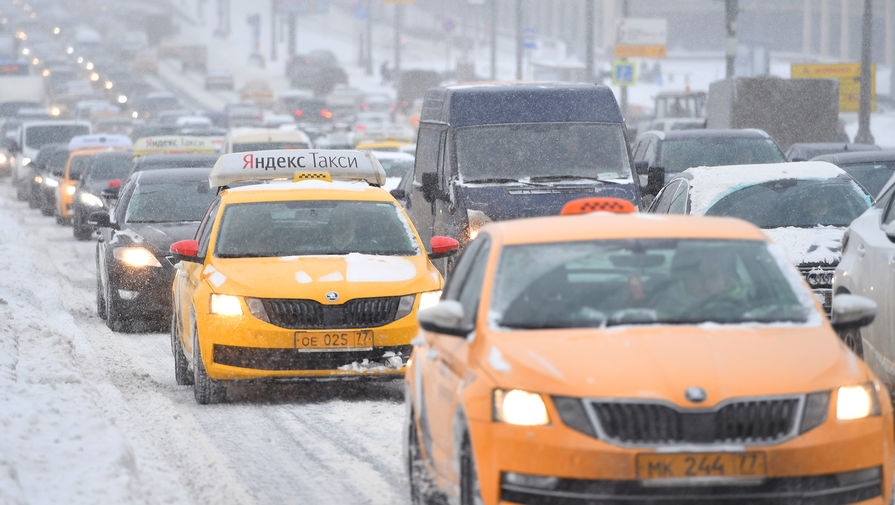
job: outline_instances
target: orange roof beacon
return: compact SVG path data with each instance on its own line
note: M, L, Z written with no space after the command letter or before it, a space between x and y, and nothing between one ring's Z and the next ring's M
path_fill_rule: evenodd
M893 455L892 407L888 394L865 364L838 339L833 328L866 325L877 312L872 301L850 295L835 297L832 326L798 272L756 226L736 219L601 212L490 223L468 244L447 281L439 304L419 312L420 329L405 376L407 465L414 504L446 499L459 504L772 503L889 504L892 485Z

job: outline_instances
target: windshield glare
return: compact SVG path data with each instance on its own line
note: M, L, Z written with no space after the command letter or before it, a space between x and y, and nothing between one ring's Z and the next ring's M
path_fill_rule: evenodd
M490 320L498 327L535 329L548 328L597 327L622 324L696 324L710 321L719 323L770 322L805 323L815 309L805 297L800 298L793 290L793 283L780 268L765 242L741 240L637 239L631 240L569 242L507 246L502 250L492 295ZM787 272L792 276L799 282L796 272Z
M183 222L200 221L204 215L208 207L215 197L215 192L210 189L206 180L195 180L150 184L142 184L138 185L129 201L126 213L125 222L132 223Z
M771 139L759 138L694 138L692 139L668 140L662 143L659 166L665 167L666 173L676 173L691 167L704 166L775 163L787 161Z
M457 128L455 133L457 167L465 182L497 180L516 180L532 178L559 178L624 179L631 177L626 144L622 126L618 124L562 123L529 123L525 124L504 124Z
M264 257L310 255L342 255L353 253L380 255L411 256L420 254L418 244L402 212L392 202L364 201L275 201L232 204L226 206L218 230L216 246L216 257Z
M853 181L844 179L796 180L786 179L750 186L738 190L722 198L704 213L709 216L726 216L744 219L762 228L831 226L846 227L870 206L870 199Z

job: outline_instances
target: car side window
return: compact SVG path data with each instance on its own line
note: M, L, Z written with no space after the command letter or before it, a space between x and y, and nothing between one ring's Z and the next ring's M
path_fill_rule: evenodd
M664 214L670 213L669 212L672 202L681 183L679 182L673 182L668 185L659 192L649 209L649 213Z
M468 273L478 250L482 247L485 241L485 236L481 236L470 242L465 247L452 272L448 275L443 298L447 300L457 300L459 295L459 291L464 279Z
M635 162L641 161L643 160L645 140L641 139L636 142L632 151L632 155Z
M416 151L416 160L413 181L421 185L422 181L422 173L434 171L435 167L430 164L429 161L438 157L438 151L441 140L441 135L436 127L428 125L420 125L419 139Z
M671 200L668 211L669 214L687 214L688 192L688 186L686 183L680 182Z
M483 282L486 271L490 249L490 241L486 240L473 258L469 272L459 289L458 300L463 307L463 311L464 315L463 320L464 325L473 325L475 320L481 295Z
M121 190L119 196L113 207L110 217L112 222L121 224L125 222L125 218L127 207L129 204L130 198L136 187L134 180L130 180Z
M895 190L890 189L888 196L888 207L882 221L883 225L891 223L895 220ZM895 187L892 188L895 189Z
M195 239L198 243L198 256L203 257L207 254L207 250L210 240L211 233L220 203L220 198L218 197L210 205L197 230Z
M650 167L656 166L657 158L657 141L654 139L650 139L647 145L645 152L644 157Z

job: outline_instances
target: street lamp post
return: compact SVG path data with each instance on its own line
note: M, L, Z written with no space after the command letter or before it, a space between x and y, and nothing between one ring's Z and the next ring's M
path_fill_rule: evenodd
M871 58L872 14L872 0L864 0L864 6L862 28L861 62L860 79L859 128L854 140L855 143L859 143L874 144L874 139L870 131L871 85Z

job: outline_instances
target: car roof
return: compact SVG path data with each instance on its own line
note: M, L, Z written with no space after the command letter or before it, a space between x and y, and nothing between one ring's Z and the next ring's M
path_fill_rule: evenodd
M840 153L828 154L818 156L811 159L818 161L828 161L837 165L846 165L854 163L862 163L882 161L895 161L895 149L888 149L890 150L862 151L844 152Z
M664 140L693 139L698 138L759 138L770 139L770 136L762 130L751 128L745 129L701 129L679 130L671 130L667 132L656 130L651 130L643 133L639 135L653 134Z
M212 168L173 168L169 169L164 169L136 172L134 176L139 184L157 184L175 181L206 181Z
M600 212L596 213L521 219L490 223L483 228L481 232L491 232L499 236L504 244L510 245L560 242L584 240L612 240L638 238L672 238L768 240L759 228L743 220L732 218L711 218L675 215L634 214L616 214Z

